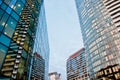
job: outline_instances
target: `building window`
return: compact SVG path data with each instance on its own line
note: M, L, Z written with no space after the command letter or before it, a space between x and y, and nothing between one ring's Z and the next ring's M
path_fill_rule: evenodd
M12 11L12 10L9 6L6 10L6 11L9 15Z
M5 10L6 10L7 6L6 4L2 3L1 6L2 9Z
M24 4L20 1L18 1L14 7L13 9L17 12L16 13L20 14L23 8Z
M5 13L6 14L0 16L3 16L0 21L0 31L2 31L2 28L3 30L5 23L6 25L7 18L8 20L9 15ZM1 15L1 11L0 13Z
M15 28L17 24L17 22L13 19L10 17L6 24L4 31L4 35L5 34L11 38L14 32Z
M10 39L4 35L2 34L0 37L0 42L7 46L9 46L10 42Z
M12 17L18 21L19 20L19 16L13 11L11 15L12 15Z
M12 8L13 8L17 0L11 0L10 4L8 5Z

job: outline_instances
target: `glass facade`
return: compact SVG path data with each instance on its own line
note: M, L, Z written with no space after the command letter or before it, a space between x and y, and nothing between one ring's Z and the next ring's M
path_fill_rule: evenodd
M46 24L43 24L45 19L44 18L45 13L43 11L44 8L41 8L41 6L43 2L42 0L0 0L0 75L5 76L3 77L8 77L11 79L24 80L28 80L29 75L31 68L30 70L31 65L31 61L33 53L34 42L35 34L37 34L41 33L43 37L41 37L38 39L43 38L40 40L43 40L43 43L39 45L43 45L45 40L43 33L48 34L43 31L46 29ZM41 32L40 32L36 29L38 29L40 28L37 28L37 24L39 25L40 23L41 27ZM39 14L41 13L41 15L39 18ZM40 48L42 49L40 50L44 49L44 48ZM37 30L37 32L35 31Z
M48 80L48 73L49 59L49 46L48 37L47 26L46 22L45 11L44 4L41 4L41 8L39 18L38 24L36 30L37 28L36 34L34 48L33 52L36 52L42 56L45 61L45 80Z
M120 66L120 13L120 0L82 0L84 1L79 0L75 0L80 22L80 27L81 27L84 44L86 50L87 56L87 63L88 71L90 75L90 78L96 78L96 73L103 68L105 68L111 65L116 65Z
M82 49L70 56L70 57L67 61L67 80L88 80L88 76L86 62L86 55L85 50L83 47Z

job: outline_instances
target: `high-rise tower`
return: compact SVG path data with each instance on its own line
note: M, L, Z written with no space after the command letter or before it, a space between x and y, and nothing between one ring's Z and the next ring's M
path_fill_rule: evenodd
M3 77L4 77L20 80L28 80L30 74L31 68L31 62L33 54L33 50L35 38L35 35L40 34L36 32L39 23L37 22L41 22L39 20L40 13L42 9L41 5L43 4L43 0L0 0L0 72L2 76ZM41 19L42 22L44 22L45 18L44 20ZM42 14L46 15L43 13L42 13ZM42 26L41 24L40 26ZM42 19L42 16L41 17Z
M33 52L35 53L36 52L42 56L42 57L45 61L45 80L48 80L48 72L49 66L48 68L49 64L49 50L50 52L49 48L48 35L46 20L45 11L44 5L42 2L41 6L39 18L37 26L37 29L36 34L34 47Z
M45 61L38 53L34 53L33 61L32 68L31 76L31 80L45 80L45 76L44 78L45 72Z
M120 73L117 74L117 72L120 72L120 71L118 71L120 68L120 0L75 0L80 22L80 27L81 27L84 44L87 55L87 62L88 71L90 75L90 78L96 78L96 73L98 72L102 69L106 69L107 71L106 67L117 65L116 67L116 71L115 68L113 71L110 69L109 68L107 72L111 74L112 73L116 72L116 74L114 74L116 77L117 80L117 76L120 76ZM112 79L111 77L110 79ZM113 74L112 75L113 77Z
M81 49L70 56L67 61L67 67L66 65L67 69L67 80L88 80L88 76L86 64L86 56L85 49L83 48Z

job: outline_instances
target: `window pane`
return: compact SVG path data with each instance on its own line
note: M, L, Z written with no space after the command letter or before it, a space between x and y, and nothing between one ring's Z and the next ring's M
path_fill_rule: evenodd
M0 30L2 30L4 26L5 25L8 18L8 14L5 13L0 21Z
M12 9L13 8L17 0L12 0L9 5Z
M18 1L14 7L13 9L17 12L16 13L20 14L24 5L22 2Z
M0 42L7 46L9 46L10 42L10 39L4 35L2 34L0 37Z
M6 54L7 50L8 49L4 46L0 44L0 69L2 66L2 64Z
M14 30L12 28L8 27L6 27L4 31L4 34L10 37L11 39L14 32Z
M15 20L10 17L6 24L4 31L4 35L5 34L11 38L13 34L16 27L17 23Z
M0 20L3 15L4 12L1 8L0 11Z
M12 17L16 19L18 22L19 17L13 10L12 15Z
M14 19L10 17L6 24L6 27L11 27L9 28L15 29L17 24L17 23Z
M2 18L4 11L0 9L0 19ZM3 29L3 28L0 23L0 31L4 30ZM0 22L1 22L2 21L0 21Z
M7 13L10 14L12 10L9 6L6 10Z
M6 4L2 3L1 8L4 10L6 10L7 6Z

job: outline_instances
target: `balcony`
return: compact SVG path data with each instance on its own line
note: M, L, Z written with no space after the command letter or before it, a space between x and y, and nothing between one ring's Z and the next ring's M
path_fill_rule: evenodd
M10 66L14 65L14 62L8 62L10 63L6 63L2 66Z
M13 74L17 74L17 70L13 70Z
M14 69L12 68L8 68L10 67L6 68L3 68L2 70L3 72L12 71Z
M10 58L12 59L6 59L5 62L8 62L15 61L15 58Z
M13 74L11 72L7 72L3 74L6 76L11 76Z

